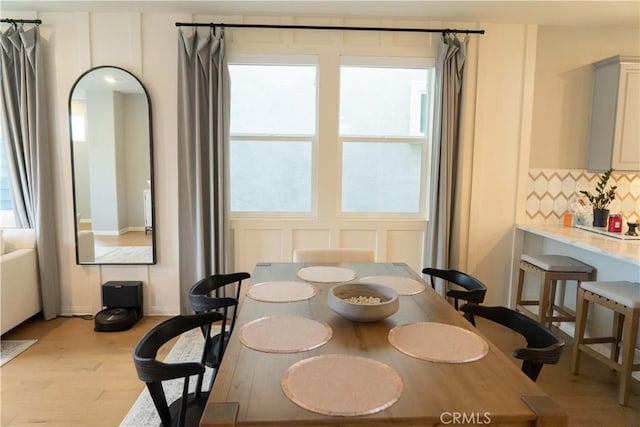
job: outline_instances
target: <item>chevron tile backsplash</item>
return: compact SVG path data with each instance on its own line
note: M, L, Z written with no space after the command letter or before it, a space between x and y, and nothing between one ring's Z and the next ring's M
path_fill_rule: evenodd
M601 174L578 169L530 169L528 175L528 185L526 211L527 218L530 223L543 224L561 224L563 215L575 199L582 196L578 191L585 190L594 192L596 184ZM611 214L621 213L624 221L640 219L640 173L619 173L613 172L609 184L618 186L616 193L616 198L609 206Z

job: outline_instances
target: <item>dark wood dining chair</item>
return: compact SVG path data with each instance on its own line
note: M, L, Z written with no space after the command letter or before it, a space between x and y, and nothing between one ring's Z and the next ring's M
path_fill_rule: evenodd
M172 317L158 324L149 330L139 341L133 350L133 358L138 377L145 383L160 417L162 426L166 427L176 425L180 427L197 425L202 414L208 398L209 391L201 391L201 385L205 370L204 362L186 362L168 363L157 359L158 350L169 341L185 332L196 328L200 328L222 320L222 314L215 312L192 315ZM162 384L165 381L183 378L182 396L169 405ZM194 393L189 393L190 376L197 376L197 386Z
M559 360L565 343L540 323L525 315L505 307L498 306L494 307L485 306L469 303L460 307L463 312L482 317L502 325L522 335L527 340L527 347L515 349L512 354L515 358L523 360L522 370L532 381L536 380L544 364L556 364Z
M435 278L439 278L458 287L453 289L447 289L446 296L454 299L454 308L459 311L459 299L471 303L481 304L484 300L487 288L482 282L472 276L454 269L445 270L432 268L423 268L422 273L430 276L430 282L433 289L435 289ZM471 323L475 325L473 314L465 313L465 318Z
M190 303L195 313L214 312L221 313L222 317L219 333L213 333L211 327L203 326L202 331L205 340L204 345L205 365L214 369L209 388L211 388L231 334L234 330L242 281L251 277L249 273L243 272L226 274L215 274L202 279L192 286L189 293ZM227 321L230 322L227 329ZM235 285L235 289L231 288Z

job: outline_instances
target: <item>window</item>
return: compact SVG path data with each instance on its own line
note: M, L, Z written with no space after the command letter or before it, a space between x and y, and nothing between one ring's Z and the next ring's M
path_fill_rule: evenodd
M342 152L341 208L344 213L422 214L424 210L426 191L426 163L430 130L432 71L426 62L416 61L395 64L386 59L343 58L340 74L340 114L339 123Z
M310 213L312 209L312 196L313 146L316 138L317 108L317 66L313 64L264 64L234 63L229 65L231 84L230 146L230 192L231 212L279 212Z
M433 65L426 59L406 58L364 58L342 57L340 61L320 61L315 57L302 56L293 58L247 57L231 57L229 66L231 85L229 168L230 172L230 207L234 215L257 214L300 216L309 216L323 212L338 212L347 216L405 217L423 219L426 211L427 166L431 130ZM321 74L325 87L319 88L318 81ZM319 133L318 122L326 125ZM326 174L335 172L336 180ZM323 66L337 68L324 70Z

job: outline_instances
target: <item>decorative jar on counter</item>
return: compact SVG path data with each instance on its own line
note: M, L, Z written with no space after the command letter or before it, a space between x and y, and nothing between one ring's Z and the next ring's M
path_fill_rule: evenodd
M619 214L614 214L609 216L608 221L608 227L607 229L609 232L620 233L622 232L622 216Z

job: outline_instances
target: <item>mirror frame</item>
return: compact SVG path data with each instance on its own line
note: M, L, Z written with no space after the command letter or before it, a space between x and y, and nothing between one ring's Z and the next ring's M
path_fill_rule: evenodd
M74 226L75 256L77 265L153 265L157 264L156 233L155 202L154 181L153 128L151 99L148 90L139 78L129 71L121 67L109 65L104 65L91 68L81 74L76 80L70 89L68 101L68 118L70 146L72 189L73 204ZM151 237L152 259L148 262L94 262L80 261L78 238L79 231L76 180L76 171L74 155L74 146L72 126L72 104L74 91L79 83L85 76L94 71L107 68L112 69L116 69L129 75L140 85L146 97L148 112L148 140L149 162L149 186L151 201Z

